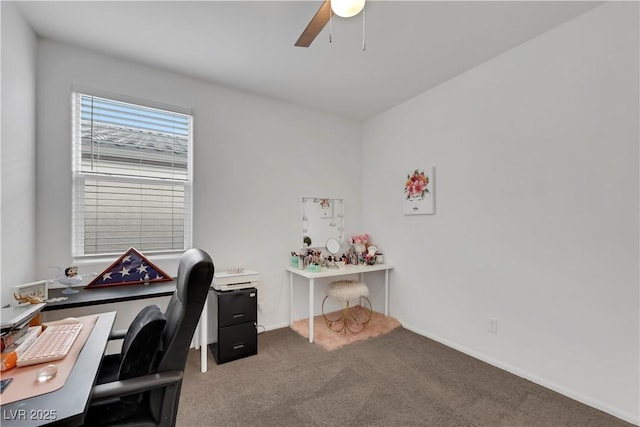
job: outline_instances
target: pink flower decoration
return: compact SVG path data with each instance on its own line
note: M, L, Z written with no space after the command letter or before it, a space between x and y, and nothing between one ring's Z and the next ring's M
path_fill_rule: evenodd
M404 192L407 194L406 199L415 198L421 198L425 197L425 194L430 192L427 188L430 179L425 175L424 171L420 172L417 168L412 175L407 175L407 180L405 184Z

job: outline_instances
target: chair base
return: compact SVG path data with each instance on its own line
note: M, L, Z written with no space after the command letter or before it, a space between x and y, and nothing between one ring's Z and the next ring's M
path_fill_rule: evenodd
M363 331L371 319L372 315L372 306L369 299L366 297L360 297L361 301L367 301L368 309L364 316L357 316L353 314L352 308L357 306L351 306L348 300L337 318L333 319L329 319L325 313L324 309L326 300L332 296L327 295L323 300L322 307L322 313L324 321L331 330L335 332L342 332L347 333L347 331L353 334L357 334Z

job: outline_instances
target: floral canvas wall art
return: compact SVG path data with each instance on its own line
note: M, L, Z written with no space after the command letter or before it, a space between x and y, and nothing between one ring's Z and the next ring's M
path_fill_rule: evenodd
M429 167L425 169L415 169L406 175L403 193L404 199L404 215L429 214L434 214L434 167Z

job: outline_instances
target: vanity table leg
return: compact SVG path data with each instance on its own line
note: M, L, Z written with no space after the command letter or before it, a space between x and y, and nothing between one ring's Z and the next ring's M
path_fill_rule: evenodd
M388 316L389 314L389 271L387 268L385 271L385 315Z
M309 342L313 344L314 324L314 280L312 277L309 281Z

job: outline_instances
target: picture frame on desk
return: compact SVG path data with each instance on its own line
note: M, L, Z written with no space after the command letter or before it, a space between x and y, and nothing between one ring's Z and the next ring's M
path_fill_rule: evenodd
M48 298L48 291L47 280L43 280L14 286L11 287L11 294L12 296L10 305L15 307L40 302L45 302Z

